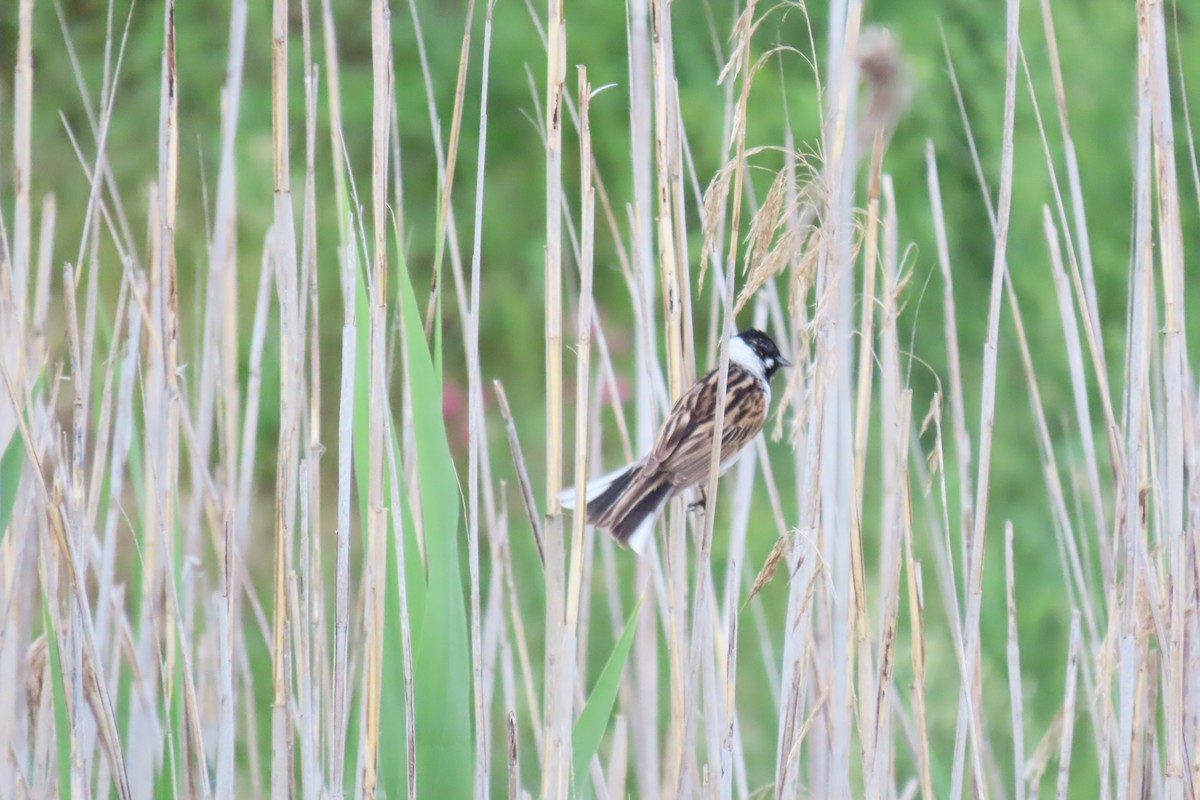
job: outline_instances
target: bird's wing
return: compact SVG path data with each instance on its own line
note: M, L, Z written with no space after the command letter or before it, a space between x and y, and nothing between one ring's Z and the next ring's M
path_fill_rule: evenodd
M677 400L659 432L654 446L646 459L643 469L647 474L656 474L669 462L680 445L692 435L697 425L697 421L704 419L705 409L711 415L717 386L715 370L705 375Z
M678 490L691 486L708 474L719 392L717 373L713 371L703 377L677 402L664 426L647 461L647 466L668 475L673 486ZM735 366L730 369L727 384L725 418L722 433L721 462L727 461L760 431L765 421L767 410L767 399L760 380L745 370Z

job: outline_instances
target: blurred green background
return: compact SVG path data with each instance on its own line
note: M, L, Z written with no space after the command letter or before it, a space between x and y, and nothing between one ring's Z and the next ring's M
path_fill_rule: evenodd
M957 298L969 427L975 435L993 241L950 81L941 36L952 58L989 182L997 185L1003 97L1004 13L995 0L881 0L866 5L866 20L898 33L912 90L911 106L895 130L883 166L894 178L902 250L911 275L901 322L918 420L946 375L941 296L924 164L925 141L937 148ZM536 488L542 475L544 166L536 109L544 94L544 51L524 3L499 0L495 12L484 211L482 355L485 379L501 378L508 389ZM1033 437L1025 384L1007 309L1002 332L983 625L985 712L999 749L1009 746L1004 649L1002 522L1014 521L1028 753L1037 743L1061 701L1070 616ZM1137 13L1132 2L1057 0L1053 5L1070 119L1082 174L1110 376L1119 393L1131 230ZM213 195L218 161L219 92L227 62L228 4L184 2L177 7L181 169L178 255L185 341L193 330L201 294L193 290L207 258L204 180ZM1009 262L1031 343L1052 434L1067 458L1079 452L1062 336L1041 222L1042 205L1054 200L1024 71L1018 75L1014 192ZM90 162L95 152L52 4L39 2L35 14L34 198L55 191L60 209L55 263L73 257L88 193L63 125L73 127ZM592 133L601 176L618 212L632 197L625 18L622 3L567 2L568 90L575 91L574 64L586 64L592 85L616 84L592 102ZM270 7L251 2L237 154L241 313L250 313L264 233L271 221ZM148 182L154 178L163 11L154 3L135 7L107 149L138 240L143 236ZM434 258L438 178L416 38L408 6L396 1L392 11L407 258L423 300ZM726 0L677 0L673 5L675 56L684 122L703 183L723 164L722 89L715 83L735 8ZM819 126L813 73L800 54L783 52L758 78L749 107L749 146L781 143L789 124L802 150L816 149ZM371 101L369 4L335 1L346 143L361 194L369 171ZM448 134L465 14L463 2L418 2L443 141ZM1186 252L1195 249L1200 230L1180 98L1184 87L1200 86L1200 15L1186 3L1167 7L1185 61L1173 65ZM454 201L465 258L469 258L477 136L483 3L477 6ZM600 225L596 245L596 290L619 369L628 371L628 300L607 228ZM331 192L319 197L324 372L335 387L341 314ZM1040 8L1028 1L1021 12L1024 55L1065 192L1065 171ZM930 632L929 687L936 776L947 769L954 732L954 702L933 696L941 685L958 685L950 640ZM826 4L776 7L756 35L757 54L779 44L809 51L808 16L823 64ZM62 4L92 98L100 88L106 4L76 0ZM447 415L465 443L465 387L456 304L446 295ZM291 81L293 190L302 187L303 154L300 13L293 3ZM277 352L269 339L264 379L261 472L269 484L278 403ZM1085 797L1095 778L1092 736L1076 732L1072 789ZM16 37L15 3L0 16L0 73L12 76ZM945 629L924 530L917 534L926 565L927 627ZM322 72L317 185L332 185L324 77ZM0 167L10 175L11 80L0 85ZM576 136L568 126L565 174L572 208L577 208ZM761 595L769 620L778 622L787 592L781 579ZM782 161L766 152L755 159L759 198ZM765 746L753 760L773 758L774 726L748 734L747 746ZM787 444L773 444L781 486L789 486ZM505 447L492 449L498 477L512 478ZM517 531L517 563L533 563L529 537ZM690 252L699 253L700 233L694 206L689 206ZM750 543L755 565L772 545L765 533ZM907 686L908 653L900 653L898 686ZM696 304L699 337L703 336L707 300ZM875 549L873 528L867 524L868 570ZM316 61L323 62L319 26L314 32ZM110 245L101 252L117 270ZM606 642L590 648L601 659Z

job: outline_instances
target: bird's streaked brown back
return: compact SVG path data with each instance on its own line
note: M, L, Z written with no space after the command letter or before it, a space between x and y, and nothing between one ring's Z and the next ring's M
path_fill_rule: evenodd
M677 401L642 469L647 475L664 471L676 493L694 484L708 474L719 393L719 382L715 370L700 380ZM768 400L761 381L749 371L731 363L728 375L724 424L722 432L721 462L732 456L761 430L766 419ZM708 431L696 429L697 424Z

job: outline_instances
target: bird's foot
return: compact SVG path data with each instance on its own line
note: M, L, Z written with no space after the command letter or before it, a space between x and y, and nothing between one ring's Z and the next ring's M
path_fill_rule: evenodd
M702 512L706 509L707 501L706 492L704 489L700 489L698 498L688 506L688 511L693 512L697 511Z

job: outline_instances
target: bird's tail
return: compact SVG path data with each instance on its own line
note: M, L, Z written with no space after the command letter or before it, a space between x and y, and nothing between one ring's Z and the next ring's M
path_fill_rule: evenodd
M639 465L635 463L618 469L588 481L584 490L585 497L583 505L590 503L610 488L613 483L630 474ZM560 490L557 496L560 504L565 510L575 510L580 504L576 496L576 489L574 483Z
M650 538L657 512L670 495L672 487L668 479L661 474L647 475L642 472L639 465L635 464L612 478L602 492L590 499L587 505L588 521L599 527L608 528L619 543L630 547L641 554Z

